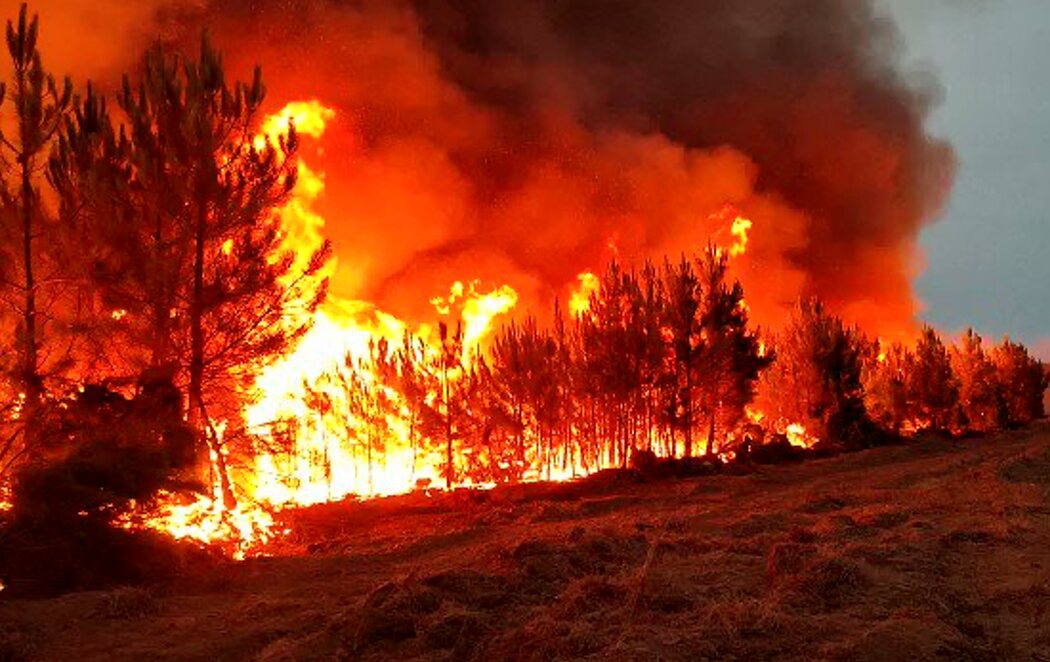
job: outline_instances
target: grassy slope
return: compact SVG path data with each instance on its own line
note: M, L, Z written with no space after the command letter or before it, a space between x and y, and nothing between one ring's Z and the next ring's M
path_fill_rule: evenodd
M249 561L161 587L82 594L38 602L0 602L0 654L53 660L211 659L548 659L685 660L708 659L1005 659L1050 660L1050 428L1039 428L964 442L929 441L744 474L638 484L592 481L589 485L512 488L485 494L403 498L355 506L323 506L296 514L293 535L280 551L294 556Z

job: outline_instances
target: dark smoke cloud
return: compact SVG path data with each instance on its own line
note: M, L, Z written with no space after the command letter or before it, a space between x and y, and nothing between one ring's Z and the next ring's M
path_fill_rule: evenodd
M935 217L953 180L954 158L950 147L927 136L924 123L938 90L916 87L901 74L897 29L876 16L868 0L664 0L660 2L605 0L518 2L484 0L420 0L428 37L435 43L452 78L473 96L510 111L551 102L566 105L584 125L599 130L617 127L662 135L680 145L704 150L726 144L751 156L758 168L756 190L776 195L808 217L804 246L785 255L806 276L803 293L820 295L840 309L875 308L895 320L907 320L915 312L909 284L915 273L914 242L920 227Z
M758 321L773 325L798 295L819 295L845 315L886 333L909 328L918 307L910 284L919 266L915 243L919 230L936 217L950 188L955 162L950 147L926 134L924 122L937 97L937 87L911 79L901 70L897 30L873 11L871 0L360 0L290 0L279 2L213 0L209 5L161 3L164 30L190 47L206 24L213 32L234 72L244 76L255 61L263 64L274 108L289 100L316 97L339 111L321 152L304 155L327 174L327 192L321 204L339 259L335 292L375 300L399 313L422 315L426 301L456 279L481 278L491 284L509 282L535 305L565 291L583 269L597 269L614 253L630 260L694 250L710 238L730 241L723 205L730 202L755 221L748 254L735 265Z

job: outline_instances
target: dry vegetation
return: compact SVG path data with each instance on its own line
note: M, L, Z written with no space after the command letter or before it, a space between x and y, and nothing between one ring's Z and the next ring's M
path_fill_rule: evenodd
M647 482L607 473L582 484L524 486L424 498L418 495L363 504L327 505L294 513L280 557L254 560L153 587L75 594L54 600L0 602L0 660L331 659L585 659L650 660L744 659L919 660L1050 659L1050 430L1041 425L1029 430L959 441L934 439L788 466L758 468L750 473Z

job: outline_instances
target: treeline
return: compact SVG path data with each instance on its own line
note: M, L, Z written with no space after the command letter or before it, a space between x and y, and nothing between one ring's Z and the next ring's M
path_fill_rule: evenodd
M817 301L801 301L780 332L763 336L751 326L742 287L730 279L727 253L711 245L699 255L630 270L614 262L605 270L585 312L566 321L556 301L552 324L544 328L533 316L502 326L485 351L464 352L461 333L441 325L438 350L409 335L398 348L376 342L367 357L347 357L345 364L307 387L310 406L368 470L385 461L386 445L406 435L414 457L440 458L446 483L510 481L626 465L638 450L665 457L740 456L770 442L820 444L830 447L861 448L924 430L956 434L1023 425L1043 416L1043 394L1048 384L1047 372L1022 346L1007 339L989 351L972 330L949 348L932 328L924 328L914 345L886 344L845 323Z

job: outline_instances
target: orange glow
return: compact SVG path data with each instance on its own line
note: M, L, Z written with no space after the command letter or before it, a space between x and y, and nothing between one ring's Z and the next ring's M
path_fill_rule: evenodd
M586 313L590 308L590 296L598 291L600 282L598 277L593 272L585 272L578 275L578 286L572 291L569 301L569 310L574 317Z
M776 433L785 436L791 445L801 448L811 448L820 440L816 437L811 435L801 423L789 423L781 419L771 424L764 413L749 406L745 410L745 415L750 422Z
M751 220L741 217L735 218L731 227L731 233L735 239L734 244L730 247L729 252L730 256L735 258L745 254L747 250L748 242L748 233L753 224Z
M802 448L810 448L815 445L818 440L807 432L806 428L802 424L794 423L786 426L783 433L787 436L789 442L794 446Z
M144 511L133 511L124 515L118 520L118 524L127 528L142 528L163 532L178 540L191 540L206 544L216 544L228 551L233 558L241 559L257 551L259 547L276 537L273 518L271 512L259 507L238 508L233 510L226 509L221 498L200 497L193 499L163 491L158 493L149 508Z
M444 485L446 458L439 443L425 443L409 401L389 367L406 357L420 365L446 362L448 347L457 347L459 362L424 383L423 401L439 414L446 409L451 386L468 377L470 367L499 321L518 306L519 294L508 285L484 286L468 274L429 301L447 329L443 336L433 324L415 325L382 311L374 303L331 296L310 321L312 325L293 350L262 371L255 381L255 391L242 416L245 429L256 441L252 456L229 462L238 504L232 510L224 506L218 484L211 494L194 499L165 492L121 517L121 525L164 531L177 538L217 544L236 556L264 553L266 544L283 533L275 530L273 513L280 509L345 499L391 495ZM286 246L304 261L324 242L325 219L316 210L316 203L325 192L325 177L300 158L298 183L289 201L280 209ZM336 114L317 101L295 102L264 120L256 147L276 142L293 124L300 135L319 140ZM556 467L539 449L529 451L529 466L522 468L522 480L569 480L618 463L614 457L591 457L586 464L575 459ZM567 303L574 317L586 313L600 285L600 277L589 271L581 273ZM733 218L731 256L745 254L752 223L727 206L719 217ZM469 458L453 457L453 486L488 487L492 485L474 480L465 468ZM809 446L813 442L800 424L773 426L796 446ZM748 411L751 422L762 423L764 415ZM458 328L462 345L451 343ZM234 246L224 245L221 250L229 255Z
M506 284L486 294L478 293L479 281L475 281L466 286L460 281L456 281L450 288L449 297L438 297L431 299L431 303L440 315L447 316L458 310L463 325L464 345L465 350L476 348L481 340L489 333L493 321L496 317L509 311L517 304L518 294Z

